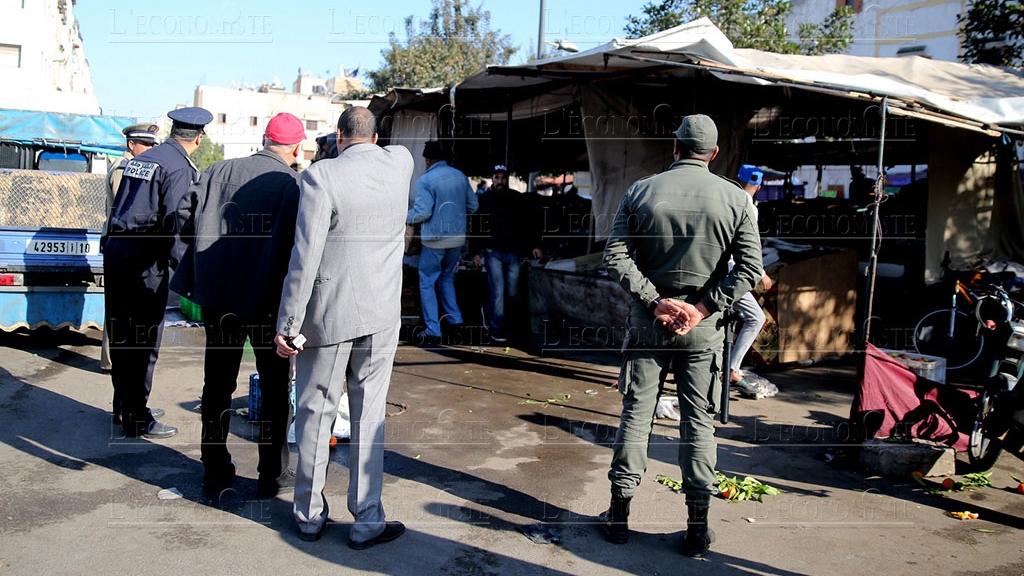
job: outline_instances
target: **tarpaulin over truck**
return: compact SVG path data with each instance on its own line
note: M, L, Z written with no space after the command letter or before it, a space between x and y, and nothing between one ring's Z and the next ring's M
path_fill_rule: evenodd
M69 114L39 111L0 109L0 144L7 143L62 148L80 151L117 155L123 154L125 147L125 140L121 130L134 123L135 119L130 117Z
M83 329L102 326L104 317L102 257L99 252L100 231L107 217L105 173L79 173L58 168L50 171L40 169L47 154L74 156L80 154L87 167L94 162L102 163L97 168L105 172L105 161L97 154L120 155L126 147L122 129L136 121L132 118L0 109L0 157L10 169L0 169L0 331L42 327Z

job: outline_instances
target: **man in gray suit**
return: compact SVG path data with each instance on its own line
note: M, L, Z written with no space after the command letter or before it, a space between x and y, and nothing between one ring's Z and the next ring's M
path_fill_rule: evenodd
M356 107L345 110L337 124L338 157L313 164L302 176L294 246L283 288L277 324L277 353L283 357L297 355L297 382L296 431L298 446L294 511L303 541L318 541L328 521L328 506L324 493L329 456L329 440L346 376L352 429L348 508L355 519L347 544L357 551L398 538L406 529L399 521L386 522L382 501L384 426L387 396L398 339L406 209L413 166L412 154L402 146L377 147L376 120L367 108ZM305 345L294 339L302 333Z

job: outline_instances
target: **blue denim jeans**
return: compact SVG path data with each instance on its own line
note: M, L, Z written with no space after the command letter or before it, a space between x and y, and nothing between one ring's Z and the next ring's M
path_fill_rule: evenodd
M500 335L504 332L505 302L517 297L520 271L520 259L517 254L492 250L485 250L485 263L487 271L490 299L488 310L488 322L490 331Z
M454 275L458 267L462 248L435 249L424 246L421 252L419 264L420 292L422 313L426 327L425 334L429 336L441 336L438 302L438 293L440 297L440 304L444 311L446 321L450 324L462 324L463 320L457 304L454 282Z

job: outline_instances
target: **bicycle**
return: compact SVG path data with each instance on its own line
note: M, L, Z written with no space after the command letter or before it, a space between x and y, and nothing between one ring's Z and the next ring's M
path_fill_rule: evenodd
M981 355L985 347L985 335L1000 325L1008 324L1013 318L1016 309L1024 308L1021 304L1013 301L1003 288L989 279L995 280L998 275L977 274L969 284L957 278L953 280L950 306L927 313L916 324L913 335L914 349L920 354L942 357L946 359L946 369L950 371L960 370L972 365ZM949 273L948 262L943 260L944 277Z

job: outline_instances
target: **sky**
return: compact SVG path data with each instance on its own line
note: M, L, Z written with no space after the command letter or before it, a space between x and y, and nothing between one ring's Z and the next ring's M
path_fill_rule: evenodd
M381 50L387 47L389 31L405 39L405 19L426 20L432 6L431 0L390 0L386 2L292 0L229 2L190 0L139 2L132 0L77 0L73 10L80 26L95 92L104 115L134 116L144 121L162 117L177 105L192 105L196 86L257 86L278 80L290 90L300 68L322 78L338 76L341 68L367 71L382 67ZM627 15L641 13L645 0L545 0L545 38L552 41L565 38L584 50L623 36ZM491 12L491 27L509 36L519 50L510 63L521 64L536 52L541 2L479 1L470 4Z

